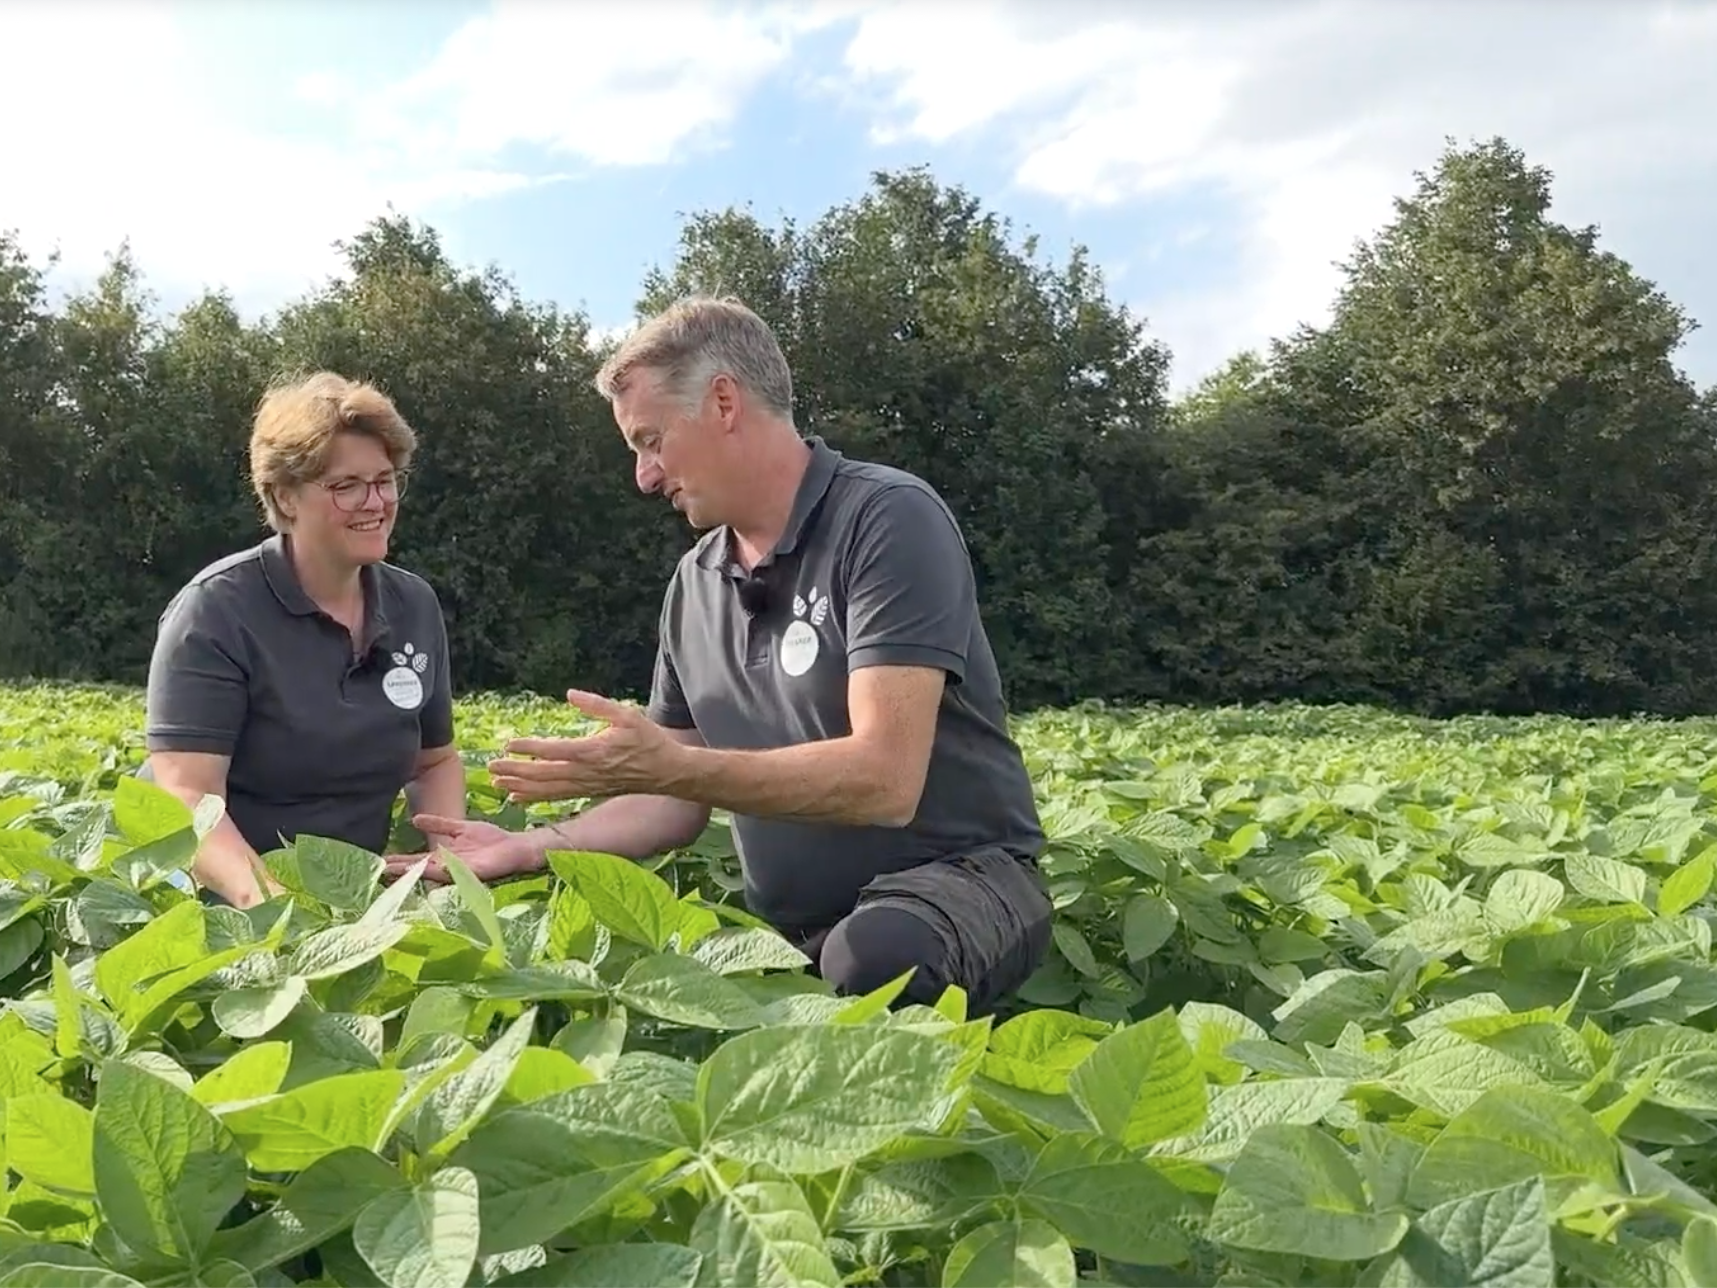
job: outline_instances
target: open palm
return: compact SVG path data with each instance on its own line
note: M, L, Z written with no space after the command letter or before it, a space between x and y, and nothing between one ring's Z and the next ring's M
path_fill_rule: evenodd
M487 882L513 875L529 863L531 854L528 844L520 835L484 821L456 819L420 814L413 819L413 825L428 838L431 847L428 853L388 856L386 879L396 879L420 861L427 860L422 880L439 884L451 881L446 869L433 852L443 848L453 852L479 880Z

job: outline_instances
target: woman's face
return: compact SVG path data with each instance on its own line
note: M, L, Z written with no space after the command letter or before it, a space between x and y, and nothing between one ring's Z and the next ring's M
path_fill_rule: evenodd
M301 547L352 565L372 564L386 559L398 507L400 479L380 441L368 435L348 432L337 435L322 477L296 489L296 504L293 511L292 538Z

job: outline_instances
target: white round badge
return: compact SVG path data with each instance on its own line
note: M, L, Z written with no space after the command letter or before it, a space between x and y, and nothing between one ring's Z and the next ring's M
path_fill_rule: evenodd
M385 696L397 707L403 710L414 710L422 703L424 695L422 680L410 666L398 666L385 673L382 680L382 686Z
M819 641L816 631L804 620L793 620L782 636L779 655L781 668L790 676L798 677L806 673L814 663L819 651Z

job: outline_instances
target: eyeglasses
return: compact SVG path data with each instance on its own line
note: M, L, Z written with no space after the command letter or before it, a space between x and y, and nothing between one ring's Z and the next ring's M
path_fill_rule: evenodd
M328 492L336 508L344 512L355 512L361 510L367 503L372 488L384 503L395 503L405 494L406 480L404 476L396 475L377 480L344 479L334 483L321 482L317 484Z

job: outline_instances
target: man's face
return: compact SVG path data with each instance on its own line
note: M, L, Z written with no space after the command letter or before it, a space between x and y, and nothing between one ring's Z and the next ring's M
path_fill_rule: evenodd
M724 515L726 462L722 450L725 440L712 398L705 398L701 413L688 416L682 403L664 392L656 372L641 372L613 402L614 417L635 457L635 480L644 494L661 493L699 531L726 521Z

